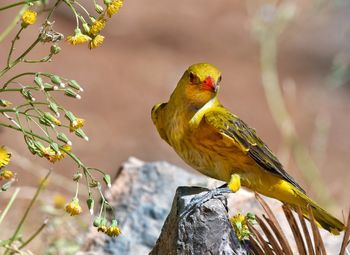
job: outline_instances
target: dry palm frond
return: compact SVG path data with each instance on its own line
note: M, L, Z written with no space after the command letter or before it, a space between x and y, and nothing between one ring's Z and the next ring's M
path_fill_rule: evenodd
M256 195L257 199L265 211L266 215L263 214L263 219L257 216L256 219L261 230L260 232L254 225L248 224L249 229L251 233L250 242L252 247L253 253L258 255L262 254L285 255L292 255L293 253L291 247L295 246L299 254L304 255L327 255L324 244L310 207L308 209L310 217L311 231L307 226L303 215L300 208L295 208L298 218L293 215L291 207L288 205L283 205L282 208L295 240L288 240L285 234L268 204L257 194ZM339 255L344 255L348 252L346 247L349 245L350 231L350 211L347 223L347 227L346 227L340 250Z
M350 211L348 216L347 223L347 227L345 231L344 237L342 243L340 253L340 255L345 255L345 253L347 249L347 247L350 243ZM350 252L348 251L347 251L348 255Z

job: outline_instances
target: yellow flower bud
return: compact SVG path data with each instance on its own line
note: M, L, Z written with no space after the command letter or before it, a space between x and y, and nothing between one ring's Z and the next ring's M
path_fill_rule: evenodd
M28 25L32 25L36 22L37 14L35 11L30 10L26 10L22 15L21 20L22 18L22 27L27 27Z
M108 235L112 237L116 237L120 235L121 233L121 231L119 227L114 225L112 225L107 229L107 233L106 231L107 235Z
M71 215L71 216L80 215L78 214L82 213L82 209L79 204L79 200L76 198L75 198L71 201L73 202L68 203L65 207L65 211Z
M3 170L0 174L0 179L3 179L8 180L12 178L13 176L13 172L10 170L4 169L6 170Z
M5 107L7 107L11 105L12 103L9 101L8 100L0 99L0 106Z

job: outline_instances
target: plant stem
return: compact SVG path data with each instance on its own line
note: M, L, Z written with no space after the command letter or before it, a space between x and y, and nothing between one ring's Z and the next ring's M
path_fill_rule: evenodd
M79 15L78 14L76 10L70 2L66 0L63 0L73 12L75 16L76 20L76 26L77 30L79 27L79 17L82 17Z
M33 72L24 72L26 73L22 73L15 76L10 79L3 85L3 89L5 89L9 83L18 78L22 76L29 75L34 75L37 73Z
M22 62L23 57L27 55L36 45L40 40L40 36L38 36L36 40L22 53L19 57L8 65L2 70L0 72L0 77L2 76L13 67L19 63L21 60Z
M15 191L11 197L11 198L3 212L1 213L0 218L0 226L2 222L14 202L20 190L20 188L16 188Z
M31 209L39 195L43 187L51 172L50 170L39 185L36 192L33 197L26 210L17 227L14 233L10 239L9 238L8 246L12 246L11 245L16 239L19 232L22 228L23 224L27 217ZM9 249L7 248L4 254L6 254L4 255L11 254L11 250L8 254Z
M9 33L13 30L20 18L24 11L28 8L27 6L23 6L22 8L13 19L11 22L0 35L0 44Z
M50 61L52 57L52 56L55 54L51 53L49 55L42 58L43 59L35 60L28 60L24 59L23 62L26 63L42 63Z
M0 122L0 126L1 126L13 129L17 131L21 132L25 135L27 135L35 137L44 141L48 143L52 143L52 141L46 138L34 133L24 130L20 129L22 128L17 127L7 124ZM84 167L82 168L87 169L84 165L79 158L72 153L64 150L65 153L70 157L77 163L79 167ZM88 170L87 172L89 173Z
M271 33L266 33L266 36L262 36L259 41L260 43L260 58L262 74L262 83L269 108L274 120L282 135L284 142L291 148L297 164L303 175L311 184L313 189L317 194L320 200L329 203L330 201L329 194L325 184L324 183L321 178L317 167L306 147L300 140L295 130L295 128L284 101L281 89L279 85L277 66L277 44L278 40L277 36Z
M41 36L39 33L39 35L35 41L20 55L17 59L7 65L4 69L0 71L0 77L2 76L7 72L13 67L23 60L23 59L40 41ZM45 21L43 26L47 25L47 22L51 17L54 11L61 1L62 0L57 0L57 1L50 11ZM34 0L31 1L34 2Z
M9 89L0 89L0 93L3 92L19 92L24 88L13 88ZM38 87L26 87L26 89L40 90L39 89Z
M22 25L21 27L15 36L11 43L11 47L9 52L7 62L7 66L9 66L11 59L11 58L14 48L15 43L19 38L20 33L23 31L24 27Z
M28 4L34 2L41 1L39 0L28 0L24 1L21 1L16 3L10 4L9 5L0 7L0 11L1 11L14 7L21 5Z
M48 220L47 218L44 222L30 238L28 238L28 240L23 243L22 244L18 249L20 250L30 243L33 239L35 239L40 232L45 228L48 222Z

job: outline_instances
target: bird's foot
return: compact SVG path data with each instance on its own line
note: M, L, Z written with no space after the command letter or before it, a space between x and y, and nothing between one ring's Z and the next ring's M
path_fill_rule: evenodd
M218 196L219 195L230 193L234 193L238 191L239 190L241 186L240 177L238 174L233 174L231 177L230 182L223 185L219 187L209 191L203 195L193 197L182 213L180 214L180 218L187 216L191 211L197 207L199 207L209 200Z
M227 184L224 184L224 185L214 189L207 192L203 195L193 197L189 203L180 215L180 218L184 218L185 217L196 208L200 207L200 206L211 199L223 194L232 192L227 186Z

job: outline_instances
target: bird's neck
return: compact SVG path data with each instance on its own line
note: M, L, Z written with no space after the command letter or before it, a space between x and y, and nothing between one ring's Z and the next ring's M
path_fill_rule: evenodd
M205 103L201 104L197 104L191 101L186 99L187 98L181 95L172 95L172 97L170 98L168 103L169 111L172 112L174 118L178 119L180 118L185 122L187 123L189 121L196 115L200 112L204 112L209 108L213 106L220 105L220 103L217 97L212 98L211 100Z

